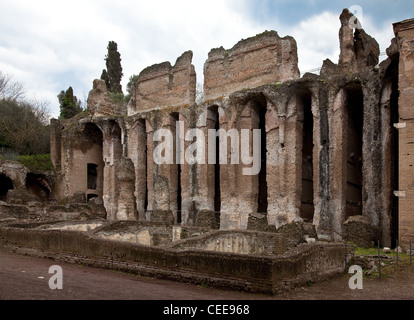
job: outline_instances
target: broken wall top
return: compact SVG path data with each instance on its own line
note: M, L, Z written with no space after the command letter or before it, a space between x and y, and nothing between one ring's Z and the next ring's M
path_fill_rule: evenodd
M227 96L236 91L248 88L252 88L268 84L274 84L289 80L298 79L300 75L298 64L297 48L296 41L291 37L280 38L276 31L267 31L254 37L239 42L231 49L227 50L220 48L211 50L205 63L204 68L204 96L205 100L211 100L223 96Z
M344 73L349 72L357 72L366 67L373 67L377 65L379 61L380 48L376 40L365 32L361 24L353 14L348 9L344 9L340 15L341 27L339 32L340 48L339 66L341 71Z
M169 107L188 105L195 103L196 79L195 67L192 64L193 51L187 51L178 58L174 66L167 62L162 63L151 66L145 69L139 74L137 82L132 94L131 100L128 106L128 114L132 115L140 111L152 110L156 108Z
M98 79L93 80L93 88L90 92L88 96L87 105L88 110L95 116L104 116L125 115L126 111L122 102L115 102L108 94L107 88L104 80Z

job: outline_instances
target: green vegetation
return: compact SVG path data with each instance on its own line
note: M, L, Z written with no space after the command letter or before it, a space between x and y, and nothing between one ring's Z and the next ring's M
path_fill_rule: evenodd
M359 265L363 268L365 275L369 276L378 277L379 275L379 270L378 265L379 261L378 254L378 248L369 248L355 247L354 252L355 260L350 263ZM405 253L398 253L398 266L397 263L397 254L395 250L391 250L391 252L387 253L382 249L380 249L381 273L381 277L386 277L401 269L406 268L410 265L410 256Z
M9 149L7 153L22 154L34 154L49 153L50 146L49 137L49 114L47 108L47 103L36 100L30 100L24 99L24 93L22 85L13 81L11 76L4 75L0 70L0 147ZM3 157L6 156L2 151Z
M122 90L121 82L123 74L121 63L121 57L118 51L118 47L117 43L113 41L109 41L107 48L108 52L105 58L106 64L106 70L103 70L101 77L101 79L105 81L108 91L116 94L123 93Z
M18 157L18 161L23 165L27 167L30 171L35 172L39 172L50 171L54 169L50 158L50 154L41 154L39 155L22 155Z
M123 103L125 101L125 97L123 93L115 93L108 91L108 96L114 101L112 102L119 103Z
M131 98L131 96L134 92L136 88L138 80L139 75L132 75L131 77L130 75L129 81L127 85L127 94L125 97L125 101L128 102Z
M60 119L69 119L82 112L83 110L80 99L79 101L76 96L74 96L72 87L70 87L65 91L62 90L58 96L57 96L59 100L60 106Z

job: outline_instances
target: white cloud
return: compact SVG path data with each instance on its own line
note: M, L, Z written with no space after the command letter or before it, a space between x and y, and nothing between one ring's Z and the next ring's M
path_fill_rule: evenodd
M124 90L130 76L153 64L169 61L174 64L176 59L185 51L192 50L194 54L193 63L196 67L198 81L202 80L204 63L210 50L220 46L229 49L240 40L271 29L277 30L280 36L292 35L298 43L299 64L301 71L319 67L324 59L330 58L333 62L337 62L339 51L338 33L339 29L339 13L324 12L311 17L292 27L280 24L277 20L268 25L252 19L248 1L230 0L215 0L203 1L181 0L172 1L156 0L120 0L116 1L98 0L64 2L49 0L26 1L22 0L2 0L0 4L0 70L14 75L15 80L22 82L30 93L37 97L50 100L53 115L57 116L59 112L56 94L72 85L75 94L81 99L86 98L95 78L99 78L105 66L104 58L108 41L112 40L118 43L118 48L121 55L124 73L123 84ZM373 29L372 35L381 42L389 42L390 22L384 30ZM365 23L371 28L369 16Z
M292 29L291 35L296 39L298 46L299 65L301 72L302 72L321 67L324 60L328 58L336 64L339 56L339 37L338 39L340 24L338 15L328 12L324 12L314 16L302 22L297 26Z
M121 0L117 1L81 1L75 0L68 3L47 0L31 1L13 0L0 3L0 30L6 31L0 35L0 68L7 73L14 73L16 80L24 83L26 87L37 92L47 92L47 98L51 99L53 115L57 115L59 111L56 95L62 90L72 86L76 95L80 98L90 90L93 79L98 78L105 67L104 59L108 40L116 41L121 55L124 74L123 84L124 89L130 75L138 73L147 66L166 61L173 63L184 51L191 50L195 53L193 62L196 66L199 80L202 76L203 65L211 48L221 46L230 47L243 37L254 34L255 29L243 14L243 6L236 0L199 2L187 0L179 1L164 1L160 0L146 1Z

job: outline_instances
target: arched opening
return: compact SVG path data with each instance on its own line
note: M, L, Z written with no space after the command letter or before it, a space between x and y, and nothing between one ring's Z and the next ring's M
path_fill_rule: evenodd
M362 172L363 158L362 154L363 136L363 123L364 119L363 114L363 93L360 85L351 86L346 89L346 112L347 116L346 120L347 124L347 153L346 176L346 219L351 216L362 215L363 210L362 197L362 193L363 177Z
M11 179L4 174L0 174L0 201L6 201L7 197L7 194L9 190L14 189L13 183Z
M46 176L41 174L28 173L26 176L26 186L27 190L36 196L43 202L44 202L50 199L51 191L52 191Z
M313 167L313 149L314 145L313 140L313 125L314 127L310 92L306 92L301 97L301 101L303 108L303 113L302 158L302 183L301 206L301 218L306 222L312 222L314 215L314 190Z

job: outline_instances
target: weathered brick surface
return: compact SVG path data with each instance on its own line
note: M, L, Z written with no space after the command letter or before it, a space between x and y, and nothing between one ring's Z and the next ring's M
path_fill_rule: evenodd
M156 108L177 106L193 104L195 101L196 75L194 66L191 64L193 53L188 51L178 58L174 66L167 62L154 65L143 70L139 75L137 86L130 103L128 107L129 114L133 114L138 111L149 110Z
M96 143L91 149L66 147L68 141L81 134L81 130L65 137L64 133L71 127L67 122L61 136L61 148L54 146L53 151L61 149L62 176L61 193L68 196L85 188L86 182L76 174L84 175L86 164L104 162L102 197L109 219L172 220L183 225L206 224L225 230L254 228L266 231L267 226L278 229L283 226L304 219L313 223L321 240L344 240L344 222L352 215L363 215L385 246L393 245L397 230L404 245L412 237L412 209L414 202L414 177L412 158L414 151L414 75L414 36L413 19L394 24L397 36L387 52L389 56L377 69L378 50L376 41L362 31L354 32L349 26L350 13L344 9L341 19L340 41L341 51L338 65L326 60L321 75L307 75L298 80L296 42L290 37L280 38L274 30L238 42L230 51L220 48L211 51L205 64L204 103L194 104L195 76L191 52L184 53L172 67L168 62L152 66L141 72L126 115L109 115L116 106L110 103L101 81L96 81L88 103L93 117L77 119L80 128L89 121L102 130L102 147ZM192 129L199 129L208 145L208 130L217 128L238 133L222 148L227 161L218 165L202 163L156 164L152 153L161 144L153 139L160 128L170 130L174 153L178 150L176 120L184 122L182 138ZM259 129L263 135L261 173L251 176L243 174L252 164L232 162L240 153L240 144L253 153L253 141L240 141L243 128L250 132ZM400 129L399 160L398 164L394 122L406 123L406 127ZM397 188L407 196L400 198L400 217L396 216L393 193ZM203 216L203 212L215 212L220 215L219 221ZM266 213L266 217L259 221L252 218L257 213ZM400 169L398 187L395 175L396 166ZM194 141L186 140L182 149L187 149ZM127 215L118 212L134 212L136 206L137 214ZM131 159L132 163L119 161L122 157ZM130 170L122 171L122 166L129 163ZM80 184L69 181L72 175ZM394 224L397 220L400 225L399 231ZM78 167L67 165L75 161ZM399 108L399 119L395 116ZM307 206L304 215L303 204Z
M405 192L405 196L399 197L399 236L400 244L407 247L410 240L414 240L414 216L413 212L414 204L414 161L413 159L414 151L414 59L414 19L410 19L393 25L400 47L399 74L399 112L400 122L407 125L399 130L399 191Z
M267 84L274 84L288 80L298 79L300 75L298 67L298 62L296 41L290 37L280 38L276 31L270 31L239 42L231 50L226 50L222 47L210 51L208 58L204 66L204 90L205 100L209 100L222 96L226 96L235 91L243 89L256 87Z

